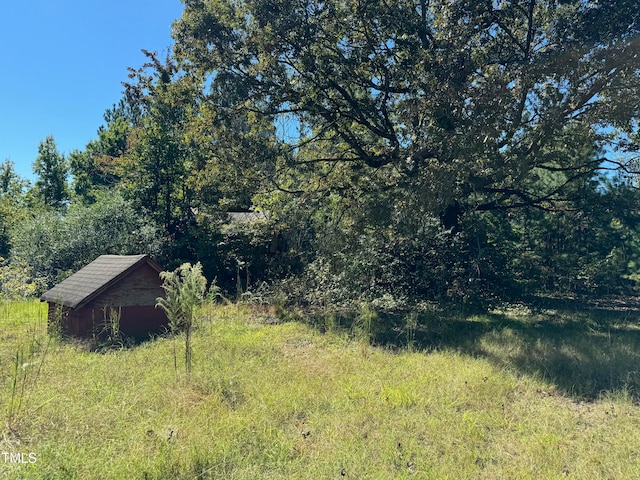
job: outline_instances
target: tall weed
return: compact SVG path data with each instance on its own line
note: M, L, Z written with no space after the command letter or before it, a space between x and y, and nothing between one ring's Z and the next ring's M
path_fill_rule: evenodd
M418 312L413 311L405 316L405 325L406 345L407 349L411 352L415 351L416 347L416 332L418 324Z
M202 266L199 262L195 265L186 262L172 272L160 272L163 283L162 287L165 291L165 297L158 297L156 305L166 311L172 333L184 332L185 340L185 367L187 375L191 374L192 364L192 334L197 310L201 305L204 299L206 287L206 279L202 274ZM174 366L178 364L174 356Z
M354 321L352 327L352 332L355 338L359 341L361 348L361 352L365 357L368 347L372 344L375 337L375 331L378 318L378 314L369 303L365 302L360 305L359 312Z
M15 348L11 374L11 393L7 408L7 427L10 432L16 432L27 414L30 396L30 392L36 389L44 365L51 345L54 340L51 336L47 337L40 335L36 326L27 324L27 337L20 342Z

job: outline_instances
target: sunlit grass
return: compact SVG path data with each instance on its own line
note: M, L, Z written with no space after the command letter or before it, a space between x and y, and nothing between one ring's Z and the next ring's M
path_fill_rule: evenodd
M135 479L283 479L354 478L386 479L417 478L450 479L634 478L640 469L640 413L633 388L618 380L595 398L574 393L564 384L563 369L547 372L556 358L573 359L581 380L588 379L589 358L600 350L600 326L592 336L576 331L547 331L545 325L532 326L523 315L459 317L460 325L439 323L443 318L419 319L415 352L367 346L342 331L324 334L301 323L266 324L253 318L244 306L230 305L204 309L202 324L193 339L193 369L190 378L174 366L174 348L184 347L180 340L161 338L127 349L96 353L74 344L57 344L48 351L39 379L24 392L28 400L18 423L8 428L5 410L0 412L3 430L1 451L36 452L38 462L28 465L0 464L0 478ZM2 306L2 387L0 405L8 404L12 383L12 356L19 341L45 335L46 322L37 303ZM636 359L629 351L621 363L609 363L605 369L617 378L633 375ZM613 335L610 353L625 351L633 345ZM464 321L476 338L464 336ZM441 344L425 345L429 334Z

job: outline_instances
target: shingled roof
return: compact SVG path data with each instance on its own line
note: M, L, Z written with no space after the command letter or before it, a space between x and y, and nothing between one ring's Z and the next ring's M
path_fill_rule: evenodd
M72 308L76 308L90 301L125 276L136 267L145 262L159 272L163 269L146 254L122 256L118 255L103 255L87 265L43 294L39 300L60 304Z

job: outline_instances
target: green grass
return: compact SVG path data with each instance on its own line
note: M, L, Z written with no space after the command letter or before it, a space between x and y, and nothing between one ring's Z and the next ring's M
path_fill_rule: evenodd
M385 334L375 328L377 346L368 347L346 327L333 326L330 334L299 322L267 323L238 305L207 309L203 324L193 337L193 371L188 379L181 364L184 341L162 338L127 349L96 353L79 344L48 342L44 307L32 302L0 306L0 407L10 404L16 378L25 378L21 409L9 423L7 407L0 411L2 432L0 452L35 452L36 464L14 465L0 462L0 477L27 479L400 479L404 478L443 479L637 478L640 467L640 409L637 404L639 363L637 313L549 310L533 312L513 309L476 316L433 311L407 323L398 318L399 328ZM28 358L15 374L15 357L22 344ZM411 338L414 352L399 348L390 340ZM416 322L415 335L406 336L401 327Z

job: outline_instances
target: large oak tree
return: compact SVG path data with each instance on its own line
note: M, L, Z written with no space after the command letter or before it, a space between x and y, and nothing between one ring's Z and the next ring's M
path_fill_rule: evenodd
M279 125L279 147L267 165L255 165L267 173L275 186L286 191L331 190L346 195L400 193L404 207L439 215L445 227L456 227L463 212L529 206L552 208L578 190L572 184L583 182L601 168L630 169L637 146L632 139L637 134L640 103L640 5L634 0L568 1L546 0L392 0L376 2L349 0L185 0L184 16L174 25L177 55L187 71L204 79L203 104L220 116L240 116Z

